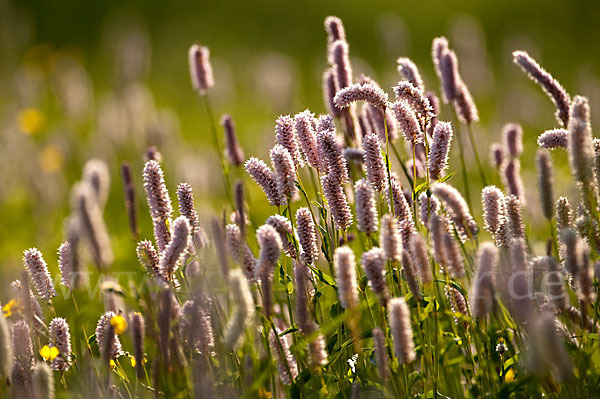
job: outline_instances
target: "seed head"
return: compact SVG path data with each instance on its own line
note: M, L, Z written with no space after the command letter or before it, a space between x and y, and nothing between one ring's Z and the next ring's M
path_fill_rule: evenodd
M279 334L282 332L277 329L277 336L274 331L270 331L269 340L271 351L276 361L281 382L285 385L291 385L292 381L298 376L298 370L296 361L290 351L288 343L285 336L280 338Z
M195 44L191 46L188 53L191 81L193 88L201 95L205 95L208 90L214 86L214 81L212 67L209 59L210 53L207 47Z
M292 157L286 148L278 144L270 150L271 161L275 172L275 174L278 190L284 197L291 199L296 195L297 191L295 183L295 166Z
M485 318L492 310L495 287L495 278L498 261L498 249L490 242L482 243L478 251L477 264L477 269L475 279L472 284L470 300L473 317L480 318Z
M394 341L395 353L400 364L410 363L416 359L416 354L414 348L413 336L410 321L410 313L407 304L403 298L393 298L388 305L388 309L390 328Z
M346 40L345 31L341 19L335 16L329 16L325 18L324 24L326 32L328 36L328 40L330 43L339 40Z
M285 205L285 199L278 188L275 175L271 169L260 159L253 157L245 162L245 169L252 178L262 189L271 205L276 206Z
M554 215L554 206L553 183L553 167L550 155L547 150L538 150L536 154L536 160L538 175L538 186L540 195L540 199L542 207L542 213L547 220L551 220Z
M276 142L287 150L292 158L295 168L300 168L303 166L303 162L299 147L298 140L301 135L304 136L311 133L304 130L310 128L305 125L307 113L310 116L310 112L307 110L292 118L288 115L284 115L277 118L275 127L276 137Z
M476 223L471 215L466 202L460 193L453 187L446 183L436 182L431 188L432 192L444 203L447 211L451 217L453 222L463 241L468 237L474 237L478 231Z
M338 91L333 99L335 106L340 109L347 108L353 103L359 101L365 101L373 106L383 110L387 107L387 102L388 98L387 94L380 88L368 83L363 83L361 84L354 84L343 88Z
M223 128L225 135L225 144L226 154L229 161L233 166L237 167L241 166L244 162L244 153L239 143L235 128L235 124L230 114L226 114L222 116L220 123Z
M50 342L59 349L59 355L54 359L53 359L51 364L52 370L59 371L66 371L69 369L71 362L71 338L68 324L64 318L57 317L52 320L49 327L50 333Z
M567 149L568 143L569 132L564 129L552 129L544 132L538 137L537 141L539 148L551 150L558 148L562 148Z
M556 117L558 121L563 127L567 127L569 120L570 96L560 84L531 57L525 51L513 51L513 61L523 69L531 79L540 85L544 91L552 100L557 108Z
M424 94L422 90L414 86L410 81L404 80L406 81L401 81L395 86L393 88L395 94L398 99L406 101L414 110L420 118L425 118L429 119L435 116L433 109L428 99Z
M104 161L97 159L91 159L86 162L83 168L83 175L82 180L88 183L92 188L100 209L103 209L106 203L108 197L110 186L110 176L108 167Z
M389 301L390 297L386 283L385 272L384 274L386 259L384 255L384 251L379 248L374 248L363 253L361 257L361 263L370 284L371 288L377 296L382 306L387 306L387 302Z
M377 222L378 217L376 203L374 195L374 191L372 187L364 178L355 183L355 194L356 214L358 225L358 229L368 234L374 234L378 229Z
M336 279L338 283L338 292L340 303L345 309L352 310L356 310L359 302L358 297L358 290L356 278L356 266L354 254L350 248L346 247L339 247L335 250L334 257L334 268L336 272Z
M452 235L448 231L443 237L444 256L453 278L460 278L465 275L464 264L463 258L459 248L457 242Z
M373 347L374 345L376 363L378 370L380 376L382 380L387 381L390 379L390 374L389 359L386 345L385 340L385 336L383 332L380 327L375 327L373 330Z
M323 75L322 88L324 100L324 103L328 112L332 115L337 118L341 115L342 111L335 106L333 99L337 92L336 85L335 73L333 67L328 67L325 71Z
M110 311L103 314L99 320L96 329L96 340L98 347L100 353L110 359L115 359L123 354L122 348L119 337L114 332L114 330L111 324L111 319L115 316L115 312Z
M323 169L328 171L330 176L336 180L338 185L344 184L349 180L347 164L342 151L338 144L337 137L334 130L324 128L320 128L317 134L319 154L320 159L319 163L325 167Z
M52 278L48 270L47 265L40 251L35 248L30 248L24 252L23 262L35 286L39 296L48 302L52 297L56 296L56 292L54 288Z
M511 159L504 165L503 172L503 180L504 184L507 189L508 193L517 197L520 201L522 205L526 204L525 195L523 184L520 173L520 163L518 159Z
M510 195L505 198L505 211L507 223L508 230L510 237L515 238L525 238L525 227L523 223L522 216L522 206L518 198L514 195Z
M343 190L343 186L339 184L339 180L330 174L322 177L321 180L323 189L323 193L327 201L329 209L337 229L347 229L352 223L352 214L345 194Z
M396 218L390 214L382 215L381 221L380 236L380 244L383 250L386 259L392 261L401 261L402 243Z
M387 189L387 178L386 167L382 155L380 141L378 137L374 134L369 134L363 138L362 144L364 151L363 159L367 170L367 177L369 182L375 190L380 193Z
M328 47L329 54L328 55L329 62L332 66L337 90L350 86L353 80L353 76L352 69L349 58L349 51L348 44L343 38L330 43Z
M587 98L581 96L577 96L573 99L571 107L568 127L570 135L568 141L568 149L570 164L573 175L578 182L582 183L585 190L590 190L592 184L593 170L590 166L593 165L594 151L590 122L590 111Z
M424 85L420 74L417 67L411 59L405 57L401 57L397 59L397 69L398 73L402 76L402 78L409 82L415 87L424 92Z
M556 208L556 212L557 228L559 231L565 228L573 227L573 213L571 205L566 197L560 197L557 201Z
M501 167L504 163L505 153L504 148L501 144L497 143L493 143L490 147L490 154L493 164L496 168L496 169L500 169Z
M285 254L292 258L296 258L297 256L296 250L294 244L288 239L288 235L293 236L294 234L291 223L286 217L277 214L271 216L267 219L265 223L274 227L278 233L281 239L283 250Z
M428 166L431 179L439 179L442 175L442 171L448 167L448 157L453 134L451 124L447 122L438 122L435 127L433 132L433 136L428 159Z
M129 316L131 328L134 352L135 364L136 374L140 377L144 375L144 350L145 328L145 322L144 318L141 313L137 312L132 312Z
M159 267L163 276L172 277L175 269L186 249L188 249L191 230L188 219L184 216L177 217L173 224L173 233L171 241L162 254L160 258Z
M44 399L55 399L55 394L54 379L50 367L46 363L42 362L37 362L33 368L32 377L32 386L35 398Z
M236 303L234 314L224 332L224 342L227 348L234 348L238 345L240 337L252 319L254 312L254 303L249 288L248 282L240 269L234 269L229 272L228 281L228 285L233 298L233 303Z
M195 209L192 188L189 184L185 183L180 183L177 190L177 194L179 205L179 211L182 216L186 217L189 223L191 229L191 233L195 232L199 227L198 217Z
M402 254L402 266L409 290L415 299L421 300L422 296L420 292L418 284L416 268L412 258L412 254L408 251L404 250Z
M425 240L421 234L415 233L411 239L410 255L415 266L421 278L422 283L426 284L433 280L427 249L427 244Z
M498 187L494 186L487 186L482 189L482 204L483 210L484 228L490 232L494 237L500 225L505 221L504 195Z
M407 102L403 100L401 100L391 104L391 108L398 123L398 126L404 135L406 141L415 145L421 143L423 140L423 133L421 130L420 124L416 115Z
M302 262L309 265L314 263L318 259L319 251L317 240L316 228L309 209L305 207L298 209L296 213L297 232L301 250L300 258Z

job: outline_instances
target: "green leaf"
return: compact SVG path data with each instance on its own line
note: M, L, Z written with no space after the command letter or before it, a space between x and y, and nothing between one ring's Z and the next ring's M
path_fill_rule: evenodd
M444 182L452 178L456 173L455 170L447 175L442 177L443 178L438 179L438 182Z
M299 330L295 323L293 325L287 328L287 329L280 333L279 334L280 337L284 336L291 333L295 332Z
M330 286L336 288L336 283L334 279L330 276L319 269L318 269L313 266L308 265L308 266L315 274L319 280L325 284Z

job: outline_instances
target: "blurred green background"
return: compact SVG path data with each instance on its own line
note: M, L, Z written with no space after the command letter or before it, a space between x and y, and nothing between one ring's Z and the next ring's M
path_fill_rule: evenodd
M334 13L344 21L355 74L368 73L387 89L398 80L395 59L405 55L417 62L429 90L438 90L430 55L431 39L446 34L459 57L462 75L475 97L482 119L475 129L479 150L486 160L489 144L499 140L500 127L508 120L523 124L526 153L522 159L522 175L528 190L527 220L540 220L533 162L537 134L556 125L552 103L512 62L511 51L524 48L558 79L570 93L588 95L593 111L593 122L600 122L599 24L600 4L596 1L385 1L369 2L349 0L309 1L164 2L160 1L0 1L0 274L2 287L18 275L22 251L34 245L43 251L53 273L57 272L55 251L63 239L63 221L69 212L69 187L80 178L82 164L94 156L107 162L111 171L112 187L105 215L116 256L115 269L135 268L135 243L129 238L118 165L126 159L133 165L138 192L142 237L150 238L151 230L140 184L144 150L154 144L163 153L167 182L173 196L177 182L188 181L194 188L200 213L205 217L222 205L223 193L216 157L211 149L209 123L188 80L187 50L194 41L210 47L216 83L210 95L217 117L226 112L233 114L246 156L255 155L266 158L273 141L274 119L281 114L294 114L308 108L316 113L324 112L320 79L326 64L323 18ZM555 154L559 180L568 173L565 154ZM265 206L255 210L257 221L269 213ZM262 199L255 187L250 187L256 204ZM557 185L557 195L569 194L566 188Z

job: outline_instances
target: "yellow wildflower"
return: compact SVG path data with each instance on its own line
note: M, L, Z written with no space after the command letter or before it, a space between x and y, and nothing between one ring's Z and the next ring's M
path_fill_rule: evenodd
M19 307L19 303L17 300L13 298L8 303L4 305L2 309L4 313L4 317L7 318L11 316L14 312L18 311Z
M111 318L110 322L111 326L113 326L115 334L119 335L123 333L127 328L127 322L125 318L121 315L116 315Z
M515 377L514 371L511 367L505 374L504 379L506 383L510 383L510 382L514 381Z
M42 357L45 361L52 361L59 355L59 351L57 347L45 345L41 348L39 352Z
M48 173L53 173L58 171L62 168L64 161L64 157L62 153L58 147L54 145L48 145L39 153L38 157L38 161L42 169L43 170Z
M17 124L20 131L26 134L32 135L42 130L45 120L44 116L39 110L32 108L28 108L23 110L18 114L17 119Z
M116 367L116 363L115 362L113 359L110 359L109 364L110 369L112 370Z

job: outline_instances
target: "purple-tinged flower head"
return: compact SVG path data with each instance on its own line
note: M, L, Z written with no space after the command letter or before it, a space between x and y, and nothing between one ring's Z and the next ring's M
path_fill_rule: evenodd
M145 328L145 322L144 318L141 313L137 312L133 312L129 314L132 336L134 357L136 360L135 364L136 373L138 377L142 377L144 374L144 350Z
M188 54L191 82L194 90L198 92L201 95L205 95L208 90L214 86L214 81L212 67L209 59L210 55L209 50L207 47L195 44L190 47Z
M166 220L170 219L172 216L173 210L170 197L166 186L162 169L159 163L154 160L149 160L144 167L144 186L151 215L153 219Z
M183 340L189 347L208 355L212 355L215 344L214 334L211 317L214 305L209 295L196 291L193 296L193 300L187 301L181 310L181 315L179 327ZM177 305L177 300L172 302Z
M508 230L510 237L515 238L525 238L525 227L523 223L522 214L522 205L519 200L515 195L509 195L505 197L505 214Z
M361 255L361 263L370 284L371 288L375 293L379 299L381 306L385 307L390 299L390 295L386 284L385 269L386 260L383 249L378 248L372 248Z
M380 377L383 381L389 381L391 374L389 363L389 358L386 345L386 341L384 333L380 327L375 327L373 330L373 343L375 354L375 359L378 370Z
M403 250L409 250L411 247L411 242L413 235L416 231L413 221L403 220L399 220L398 225L402 243Z
M121 172L125 202L125 206L127 211L129 226L132 235L136 240L138 236L138 224L136 192L135 186L133 180L131 166L127 161L121 162Z
M508 221L506 217L505 220L498 228L495 234L495 238L496 246L500 248L509 248L509 242L511 238L511 233Z
M372 187L378 192L384 192L388 187L386 167L382 154L380 140L375 134L369 134L363 138L362 144L364 151L364 155L363 159L366 166L367 178Z
M275 174L262 160L253 157L245 162L245 169L252 178L262 189L271 205L276 206L285 205L285 199L282 194L278 189Z
M344 159L345 159L347 163L362 164L363 164L365 151L363 149L350 147L346 147L343 152Z
M59 259L58 263L61 274L61 283L69 289L72 289L74 281L72 264L73 256L71 252L72 250L70 242L66 241L60 245L58 251Z
M573 364L568 353L564 345L565 334L568 338L571 334L557 326L563 325L556 318L554 314L549 312L543 312L531 321L531 325L529 333L529 345L530 349L528 371L537 372L546 370L550 370L555 377L558 383L573 380Z
M567 309L568 305L568 297L565 290L563 269L553 256L544 256L542 259L542 263L545 267L546 274L544 280L545 289L547 292L549 298L556 309L563 310Z
M438 120L438 116L440 112L440 101L434 92L428 90L425 94L431 106L434 116L430 119L427 132L429 135L433 135L433 130Z
M336 94L333 100L336 107L340 109L347 108L353 103L359 101L364 101L375 107L384 110L387 106L388 95L380 88L368 83L360 83L358 84L353 84L347 87L340 89Z
M319 249L317 241L317 232L309 208L304 207L298 209L296 213L296 220L298 240L301 248L300 258L303 263L310 265L314 263L318 258L319 254Z
M519 322L527 319L530 314L531 308L531 296L529 286L530 273L528 267L527 250L524 238L513 238L509 243L511 274L508 283L508 291L511 301L509 302L511 311Z
M34 365L34 356L30 330L29 326L25 320L20 320L11 325L12 345L13 349L15 364L18 363L29 370Z
M239 227L235 224L228 224L225 229L225 238L226 246L228 253L230 253L233 259L240 263L243 261L243 248L244 244Z
M329 209L337 229L346 230L352 223L352 215L345 192L344 192L343 187L335 176L330 173L321 178L323 193L327 201Z
M45 300L50 301L52 297L56 296L56 292L53 283L52 278L48 270L47 265L40 251L34 247L24 251L23 262L35 286L39 296Z
M328 172L338 185L341 185L349 181L347 164L345 158L344 160L342 149L339 147L337 137L334 130L326 129L320 129L317 133L320 163L327 168L322 168Z
M385 113L380 109L365 103L362 109L362 112L360 116L359 123L361 124L362 136L363 137L374 132L379 138L382 144L386 142L386 124L387 126L387 136L389 141L393 141L398 138L398 128L393 111L389 108L385 108Z
M569 110L571 101L569 95L561 85L531 57L525 51L513 51L513 61L523 69L531 79L540 85L544 91L552 100L557 108L556 115L557 120L563 127L567 127L569 120Z
M432 281L433 279L427 248L427 244L425 240L421 234L415 232L411 239L410 254L418 272L421 278L422 283L426 284Z
M451 103L457 98L458 86L460 83L460 77L458 74L458 62L455 52L448 49L445 49L442 53L439 60L440 77L444 102Z
M413 256L408 250L403 250L402 255L402 268L409 290L415 299L421 300L422 296L419 288L417 274Z
M423 142L423 133L421 130L420 124L416 114L411 108L409 104L405 101L401 100L391 104L391 108L393 112L399 128L402 132L406 141L415 145Z
M51 369L45 362L37 361L31 372L31 380L33 397L39 398L55 399L55 391L54 380ZM19 394L23 394L24 392L20 390ZM29 397L26 393L25 397Z
M474 238L478 230L476 223L471 215L466 202L460 193L452 186L446 183L436 182L431 188L432 192L443 202L449 215L452 219L454 225L461 236L461 240L465 240L467 236L470 238Z
M10 285L15 297L19 299L24 308L24 312L28 312L27 307L27 299L28 299L31 307L31 316L33 317L35 329L41 330L45 329L45 320L42 309L38 300L29 287L28 281L24 279L26 287L24 287L20 280L14 280ZM30 292L26 293L25 288ZM24 295L28 295L28 298L26 296Z
M579 257L581 242L574 230L571 228L563 228L559 233L560 242L564 247L564 265L567 271L573 275L577 275L579 264Z
M236 132L235 125L232 117L228 114L224 114L221 119L220 123L223 128L224 132L225 140L225 152L227 157L232 166L238 167L244 163L244 152L240 146L238 138Z
M191 228L188 219L184 216L180 216L173 221L173 231L172 238L169 244L161 255L159 265L159 269L161 270L162 274L171 278L182 256L189 245L190 240Z
M569 132L564 129L550 129L552 130L547 130L538 136L537 143L540 148L543 149L551 150L559 148L567 149L568 143Z
M464 263L462 254L458 245L457 241L451 233L447 231L443 237L443 244L445 259L451 275L454 278L462 278L465 274Z
M433 195L429 196L425 193L421 193L418 198L419 204L419 210L421 223L429 230L429 222L430 216L438 210L440 206L438 199Z
M345 88L351 85L353 80L353 73L349 58L349 50L348 43L344 40L340 39L330 43L328 50L329 54L328 55L329 62L332 66L337 90Z
M590 111L587 98L581 96L577 96L573 98L571 106L568 126L569 134L568 147L569 159L572 173L576 180L581 183L586 191L589 191L589 187L592 183L593 172L592 168L594 156L594 148L590 123Z
M335 16L326 16L324 23L325 28L328 38L328 42L332 43L337 40L344 40L346 39L344 27L342 23L341 19Z
M587 304L591 303L595 300L595 296L593 284L593 269L590 262L590 251L588 246L582 242L578 251L579 265L577 272L577 284L579 301Z
M495 288L495 279L499 256L497 247L490 242L485 242L480 245L477 258L477 269L475 279L472 284L470 297L470 301L473 317L480 318L484 318L492 311Z
M297 256L296 250L293 242L288 239L288 234L290 237L294 236L292 225L288 218L277 214L271 216L267 219L265 223L274 227L280 236L283 248L284 253L288 256L292 258L296 258Z
M235 213L236 218L235 222L240 229L243 238L246 236L246 226L248 222L247 219L246 209L245 202L245 193L244 184L243 180L239 179L235 182L234 191Z
M505 187L510 195L514 195L520 200L522 205L526 204L525 192L522 181L520 173L520 160L515 158L508 160L503 167L503 172L502 179Z
M107 228L102 216L102 211L99 206L92 187L88 183L82 182L75 184L72 190L72 206L79 214L82 229L87 241L94 263L101 269L106 267L112 263L113 259L113 254L108 233Z
M396 218L390 214L386 214L381 217L380 240L380 245L383 250L386 259L392 261L401 261L402 243Z
M465 83L461 80L457 86L456 98L454 100L454 105L456 109L457 116L460 122L466 124L470 124L479 121L479 114L471 94L467 87Z
M433 132L432 142L430 146L428 161L428 166L431 179L439 179L442 175L443 170L447 168L448 164L448 155L450 151L450 148L453 135L451 124L447 122L438 122Z
M502 131L502 135L507 152L510 156L515 158L520 156L523 153L522 136L523 133L522 128L519 124L513 123L508 123L503 127Z
M223 221L216 217L211 218L211 227L214 245L218 263L222 274L225 279L228 274L229 266L227 250L226 249L225 234L224 230Z
M309 269L306 265L300 262L294 262L294 278L296 286L296 319L299 328L305 335L309 335L315 332L318 328L312 319L309 309L309 290L310 290L308 278Z
M408 58L404 57L397 58L397 70L404 80L410 82L413 86L422 91L424 91L424 85L419 71L417 67L413 61Z
M159 282L164 282L167 280L162 271L159 267L160 259L159 255L153 245L150 241L145 240L138 243L136 251L138 258L140 262L146 269L149 274L155 279Z
M275 228L266 224L258 228L256 235L260 248L259 263L257 272L258 274L257 278L260 280L263 293L263 305L267 316L271 315L273 306L272 291L272 284L271 284L276 263L280 257L282 249L282 245L280 237Z
M278 189L283 196L290 200L296 196L297 192L295 181L295 166L292 157L285 147L277 144L270 151L271 162L274 170Z
M444 236L447 231L447 222L445 217L441 216L436 213L432 213L430 221L430 226L432 249L434 260L438 263L442 265L446 265L447 263L445 255L444 246Z
M490 232L494 236L503 222L504 224L505 216L504 195L498 187L491 185L492 186L487 186L482 189L482 203L484 224L484 228Z
M3 311L0 315L0 377L4 378L8 378L14 361L13 356L13 348L12 346L9 325L6 320Z
M110 186L110 176L108 167L104 161L97 159L91 159L84 164L83 171L82 180L88 183L92 188L96 199L100 208L103 209L106 203L108 197Z
M144 155L144 159L146 162L152 160L154 160L158 162L162 162L163 157L161 152L155 146L151 146L146 149L146 151Z
M574 222L573 211L571 205L566 197L559 197L556 204L556 212L557 230L561 230L564 228L569 228L573 227L573 220Z
M277 336L274 331L270 331L269 338L269 342L272 354L276 361L280 380L285 385L290 385L298 375L298 369L296 361L290 351L288 342L285 336L281 337L278 335L282 332L277 327Z
M492 161L493 164L497 170L501 170L500 169L504 163L505 156L505 152L504 148L501 144L497 143L493 143L490 147L490 157Z
M330 131L334 132L335 130L335 123L333 119L330 115L324 114L326 115L321 115L320 114L318 118L313 118L313 128L317 131Z
M378 220L377 205L374 194L374 191L371 185L364 178L355 183L355 204L356 216L358 224L358 229L368 234L374 234L378 229Z
M431 105L428 99L424 94L423 91L408 81L400 81L393 89L397 99L406 101L415 111L419 117L429 119L435 116Z
M441 64L442 57L445 52L448 51L449 46L448 42L446 38L442 36L443 37L438 37L433 39L432 46L432 59L435 71L437 76L440 81L442 81L442 77ZM444 101L447 102L446 98L444 96Z
M59 355L54 359L51 362L52 370L59 371L66 371L69 369L71 362L71 338L68 324L64 318L57 317L52 320L49 327L50 333L50 341L59 351Z
M446 285L445 289L445 293L449 301L451 310L454 314L459 313L466 317L468 314L468 310L466 301L462 293L458 290L450 285ZM459 322L458 318L455 315L454 319L454 323L458 326ZM465 322L465 326L469 325Z
M542 208L542 213L547 220L551 220L554 215L553 175L553 169L552 160L548 151L544 150L538 150L536 154L536 161L538 176L538 186Z
M338 284L338 294L342 307L349 310L357 310L359 301L358 296L358 289L356 275L356 265L354 253L350 248L345 246L336 248L334 255L334 269L336 273L336 280Z
M192 187L187 183L180 183L177 190L177 194L179 205L179 211L182 216L186 217L189 223L191 229L191 233L195 232L198 229L199 225L197 213L195 209L194 203L194 199L192 191Z
M337 92L336 85L335 73L333 67L328 67L323 74L322 83L322 88L325 106L329 113L338 119L341 115L341 110L336 107L333 101L333 99Z
M115 359L124 354L119 337L115 333L110 320L117 315L114 312L110 311L103 314L99 320L95 331L96 339L99 351L101 354L109 359Z
M416 359L416 355L414 347L413 336L410 319L410 312L404 298L392 298L388 306L389 322L390 328L394 342L394 347L396 356L400 364L405 364L410 363Z
M233 301L236 305L233 315L228 324L224 332L224 343L227 348L236 348L243 333L252 319L255 310L252 295L250 291L248 282L244 276L243 272L239 269L234 269L229 272L228 281L229 292L231 292Z
M298 114L293 118L289 115L282 115L277 118L275 127L276 137L276 142L287 150L291 156L296 169L303 167L304 164L300 150L298 141L300 134L304 137L311 134L311 132L305 130L310 129L310 124L306 122L308 115L312 116L308 110Z
M392 173L391 179L391 188L393 204L393 211L396 218L401 221L409 221L411 224L413 220L413 215L409 204L405 196L400 182L397 176ZM387 201L389 206L389 196L385 196Z

